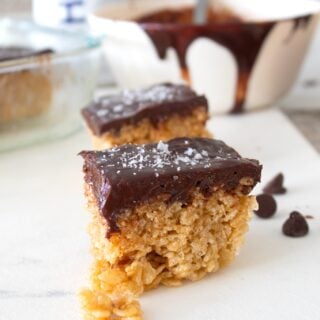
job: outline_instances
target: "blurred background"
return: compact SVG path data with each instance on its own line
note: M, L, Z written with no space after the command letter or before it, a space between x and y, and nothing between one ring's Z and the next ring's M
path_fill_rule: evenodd
M2 0L0 4L1 8L1 12L3 16L4 15L10 14L13 12L26 12L30 11L31 13L32 0Z
M316 97L320 96L320 92L315 88L316 83L320 82L320 67L318 64L318 48L320 51L320 31L318 31L315 36L312 46L296 85L293 89L294 94L290 95L285 99L283 104L284 106L289 105L292 107L301 107L301 104L316 109L318 108L318 103L314 101ZM14 16L31 17L32 13L32 0L0 0L0 12L2 17L16 15ZM93 10L97 7L107 3L118 3L122 0L87 0L87 5L89 6L88 10ZM55 1L48 1L34 0L34 5L38 6L41 2L46 4L50 2L57 2ZM304 88L308 87L307 95L303 95ZM110 79L107 75L104 79L108 82ZM290 1L283 0L283 4Z
M320 50L320 32L319 23L316 23L313 34L313 40L302 62L296 63L299 68L298 77L292 77L294 83L289 92L281 99L270 98L266 104L275 104L282 108L283 112L294 122L309 140L320 150L320 62L318 58ZM2 18L15 17L26 19L34 19L36 23L69 31L75 31L85 36L94 31L95 35L99 34L100 27L98 19L91 21L91 31L88 24L83 18L88 17L89 13L96 12L99 8L112 3L131 2L135 1L95 0L32 0L0 0L0 12ZM125 47L132 52L133 68L122 65L122 72L118 62L124 59L118 49L113 43L113 36L111 31L103 41L103 54L99 57L93 58L94 53L89 53L87 58L92 64L92 80L86 79L87 96L83 95L77 100L82 99L83 103L88 103L93 96L91 92L94 88L95 91L118 86L122 87L143 86L150 83L147 80L151 69L157 70L160 66L149 67L145 70L141 69L139 61L135 61L134 48ZM42 119L38 131L25 127L17 140L16 124L13 131L8 127L6 133L2 130L1 142L4 150L13 145L23 145L26 138L28 143L38 140L39 136L44 136L43 140L54 138L63 133L70 133L79 121L71 117L64 127L55 128L48 132L48 124L52 119L48 122ZM65 12L57 9L57 3L68 5L72 2L73 10L73 19L77 19L76 23L62 24L57 22ZM155 75L153 81L164 81L168 80L182 81L177 74L171 75L168 79L162 70L162 74ZM192 75L195 80L194 89L201 92L206 90L201 84L197 84L197 77L203 77L200 73L202 67L197 67L198 74ZM283 0L278 2L281 10L286 7L290 11L289 1ZM132 84L130 81L130 75L144 73L147 69L147 73L140 79L135 76ZM93 39L79 39L79 43L85 42L91 48ZM221 80L215 83L213 79L217 91L221 93ZM73 78L77 76L79 83L84 81L81 74L74 74ZM98 81L95 81L94 68L97 68L98 76ZM56 100L61 104L62 94ZM68 63L75 63L75 59L71 58ZM94 66L94 62L99 60L99 66ZM215 112L220 114L220 110L216 107ZM79 92L79 86L72 89ZM222 74L227 68L221 67ZM72 82L70 77L66 86ZM160 67L165 70L163 62ZM285 62L285 57L279 68ZM261 88L261 81L257 84ZM221 102L212 104L217 106ZM108 64L112 67L110 71ZM170 68L174 70L171 63ZM217 94L211 90L213 95ZM224 101L222 97L219 101ZM165 63L169 65L170 61ZM31 131L26 134L27 130Z

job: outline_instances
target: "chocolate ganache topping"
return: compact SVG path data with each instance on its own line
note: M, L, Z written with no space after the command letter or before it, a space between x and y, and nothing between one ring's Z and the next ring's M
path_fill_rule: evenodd
M111 129L117 131L125 124L134 124L145 118L149 119L152 125L156 126L160 121L169 117L173 114L177 114L183 116L191 115L195 109L199 107L208 108L208 104L206 98L197 94L188 87L184 85L163 84L159 84L143 90L127 90L117 95L103 97L82 110L82 114L91 130L96 135L101 135Z
M241 19L231 14L220 13L209 10L206 24L200 25L193 24L193 7L186 7L179 10L168 9L156 12L147 15L136 19L141 25L152 41L160 58L165 59L168 48L174 48L178 56L182 74L186 81L190 82L186 57L187 51L192 42L198 38L203 37L208 38L220 44L230 50L234 57L238 66L238 76L236 90L235 102L231 113L238 113L243 111L251 72L262 45L265 39L277 21L263 22L242 22ZM305 28L308 24L311 15L300 17L294 19L293 32L300 28Z
M24 58L41 55L44 54L50 54L54 52L52 49L50 49L36 50L28 47L12 46L6 46L4 47L0 47L0 62Z
M242 178L247 177L252 178L253 185L244 189L243 193L249 193L256 183L260 181L262 167L258 161L243 158L234 150L221 141L204 138L176 138L165 143L138 145L127 145L102 151L83 151L79 154L84 158L84 168L85 180L91 189L99 207L101 215L105 217L108 223L107 237L119 230L117 223L117 218L119 214L144 202L163 194L168 204L177 201L188 204L192 201L192 193L197 188L206 197L211 195L214 187L221 188L228 192L235 190Z

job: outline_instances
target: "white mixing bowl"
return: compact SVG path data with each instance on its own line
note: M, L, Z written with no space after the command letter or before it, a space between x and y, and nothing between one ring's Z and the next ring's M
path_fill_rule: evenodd
M166 9L175 10L192 6L195 2L191 0L161 1L144 0L139 2L128 1L120 4L105 6L91 15L89 21L93 31L105 35L104 51L118 85L124 88L138 88L162 82L173 82L177 83L187 81L198 93L205 94L208 98L211 112L218 113L238 112L260 108L271 105L286 93L294 83L318 21L318 13L320 9L320 3L312 0L282 0L254 1L230 0L224 1L236 16L241 17L241 22L221 21L200 26L190 23L183 24L163 22L136 22L136 18Z

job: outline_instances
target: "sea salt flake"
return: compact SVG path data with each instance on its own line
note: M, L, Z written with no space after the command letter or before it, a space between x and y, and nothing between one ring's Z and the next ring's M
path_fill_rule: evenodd
M189 163L190 163L190 158L181 156L178 156L177 159L178 162Z
M124 111L123 110L123 106L121 105L117 105L113 107L113 111L117 113Z
M108 109L100 109L98 110L97 110L96 114L98 115L96 116L103 117L105 116L108 115L109 111Z
M168 144L164 143L161 141L157 144L157 150L158 150L164 153L168 153L169 152L168 148Z
M208 157L208 152L205 150L204 150L201 152L203 156Z
M159 168L163 168L164 163L163 162L161 157L160 156L156 156L158 157L155 157L153 167Z
M194 150L195 149L189 148L188 148L184 153L189 156L191 156L193 154Z

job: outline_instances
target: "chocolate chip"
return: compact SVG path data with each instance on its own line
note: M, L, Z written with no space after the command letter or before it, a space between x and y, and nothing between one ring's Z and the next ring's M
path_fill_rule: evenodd
M314 216L310 215L305 215L304 217L307 219L314 219Z
M312 88L317 86L318 84L319 86L319 81L316 79L308 79L303 82L303 86L307 88Z
M253 212L261 218L269 218L274 215L277 209L277 205L275 200L273 196L269 194L261 194L256 197L256 198L259 205L259 209Z
M296 211L293 211L290 215L288 219L284 222L282 229L283 233L287 236L292 237L300 237L304 236L308 233L309 229L308 224L306 220L302 214Z
M283 185L284 179L284 175L281 173L279 173L264 187L263 191L264 193L273 194L282 194L286 193L287 190L286 189Z

